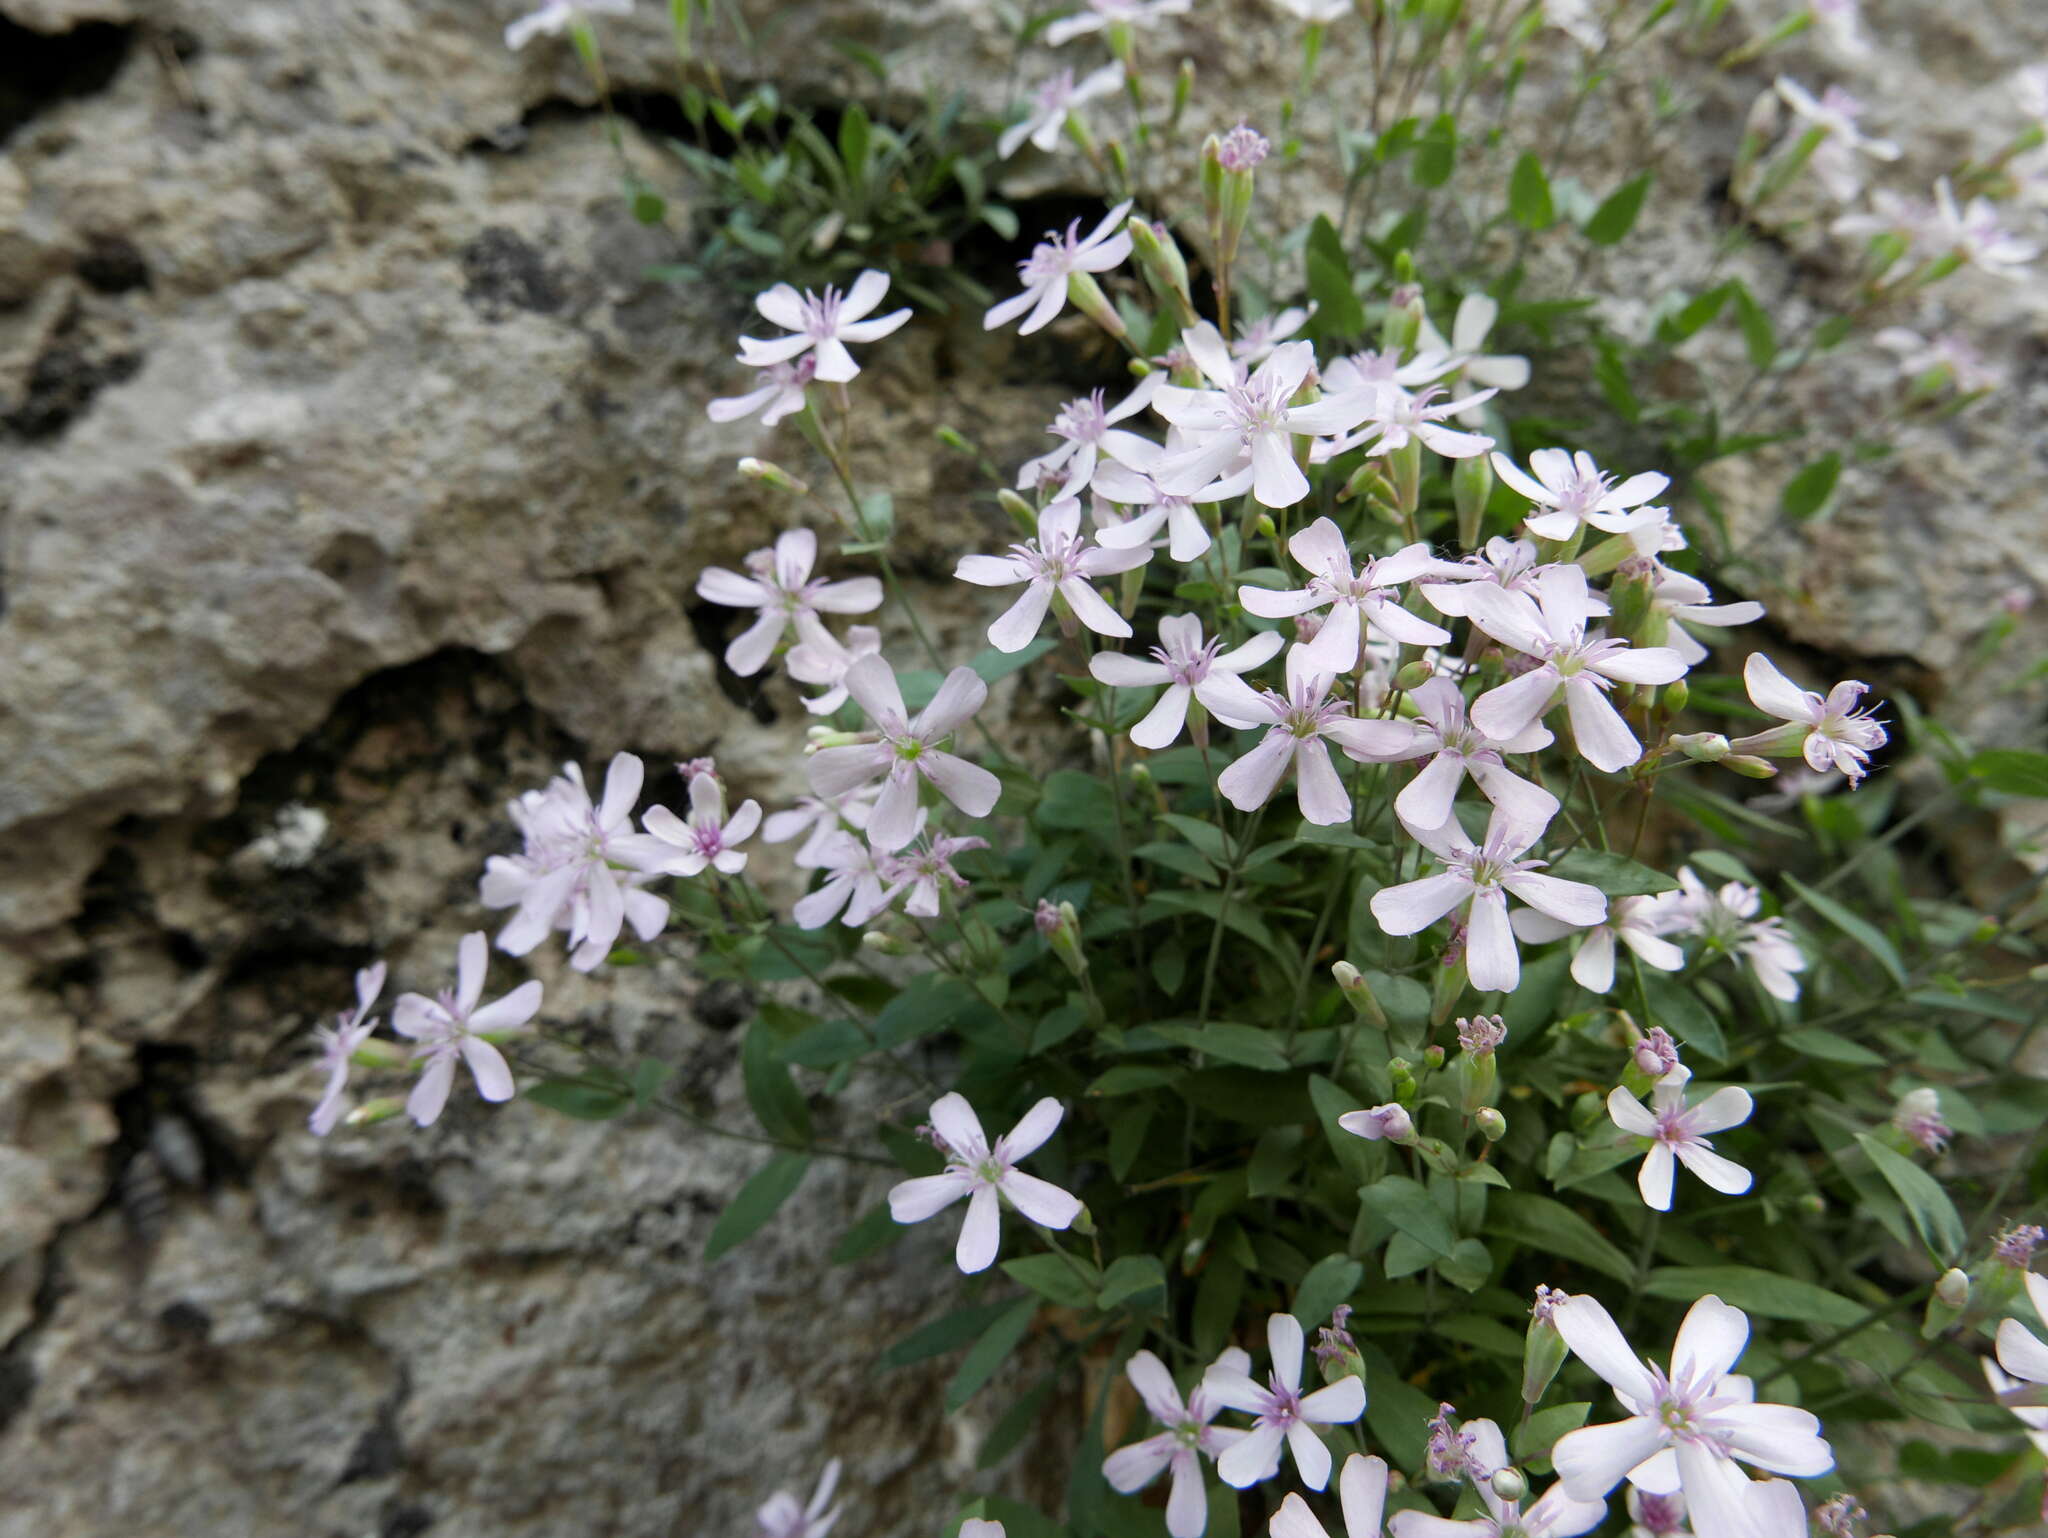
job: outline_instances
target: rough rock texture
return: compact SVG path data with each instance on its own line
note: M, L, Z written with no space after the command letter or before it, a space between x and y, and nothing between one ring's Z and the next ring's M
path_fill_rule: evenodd
M0 992L0 1483L14 1493L0 1535L741 1532L754 1503L839 1453L860 1503L842 1533L918 1532L973 1475L980 1420L939 1414L940 1370L872 1377L874 1353L959 1290L928 1231L818 1288L817 1256L882 1187L861 1170L820 1165L777 1227L715 1268L697 1260L711 1221L761 1154L661 1123L600 1127L462 1104L428 1135L388 1126L316 1144L305 1136L308 1026L345 1001L349 969L387 954L404 986L436 987L472 907L476 870L506 836L501 803L564 758L709 753L770 804L792 793L793 698L718 675L723 616L690 597L695 570L748 550L782 511L729 474L734 457L789 440L702 422L701 400L728 389L741 299L647 282L676 242L626 219L583 76L559 43L506 56L496 34L516 8L452 0L253 5L244 0L0 0ZM2039 499L2044 289L1965 284L1950 302L2021 380L2008 397L1948 426L1909 429L1898 460L1852 473L1835 520L1796 539L1770 534L1756 572L1792 637L1982 702L2001 675L1958 668L1999 596L2048 584ZM965 464L928 451L940 414L1014 464L1060 392L1014 382L1056 358L1087 380L1086 331L1061 333L1023 369L969 320L901 333L865 378L921 601L949 650L974 650L973 610L941 582L971 513ZM2041 13L2014 0L1929 10L1872 4L1883 47L1860 79L1931 170L2023 38L2048 51ZM679 1064L679 1092L720 1120L742 1125L731 1035L744 1003L698 982L673 948L655 964L593 983L537 957L555 1019ZM817 3L760 18L762 52L792 87L824 94L859 84L820 35L902 52L890 85L1005 79L997 28L980 3ZM1695 113L1650 141L1671 188L1669 225L1611 281L1623 292L1650 266L1696 267L1717 230L1708 186L1755 84L1691 66ZM1288 33L1196 19L1172 39L1232 106L1255 107L1290 69ZM1794 237L1742 259L1791 316L1838 277ZM670 77L666 39L653 15L606 28L607 63L623 88L658 91ZM1633 165L1636 125L1590 113L1582 130L1595 165ZM1880 377L1867 369L1811 393L1844 421L1868 415ZM1722 487L1742 530L1774 503L1778 465ZM839 1112L849 1142L895 1103L866 1098ZM2040 652L2039 609L2009 654ZM650 169L661 152L636 131L627 150Z

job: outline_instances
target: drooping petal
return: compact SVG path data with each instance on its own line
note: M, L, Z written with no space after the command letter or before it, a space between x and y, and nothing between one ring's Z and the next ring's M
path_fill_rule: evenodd
M994 1261L1000 1245L999 1197L994 1186L981 1186L973 1191L956 1247L956 1265L965 1274L974 1274L987 1269Z
M1753 1178L1750 1171L1711 1150L1701 1143L1682 1143L1675 1146L1677 1157L1694 1174L1711 1188L1724 1195L1740 1195L1750 1190Z
M1474 988L1484 991L1512 991L1520 981L1519 955L1508 918L1505 895L1497 888L1476 890L1469 910L1466 953L1468 976Z
M472 1035L463 1035L459 1049L473 1076L481 1098L494 1104L510 1100L517 1091L508 1062L495 1046Z
M1206 1529L1207 1501L1200 1470L1200 1459L1193 1449L1178 1449L1173 1458L1171 1480L1166 1513L1166 1524L1169 1538L1200 1538Z
M1597 685L1582 674L1566 680L1565 693L1574 741L1581 755L1596 767L1611 773L1633 765L1641 756L1641 744Z

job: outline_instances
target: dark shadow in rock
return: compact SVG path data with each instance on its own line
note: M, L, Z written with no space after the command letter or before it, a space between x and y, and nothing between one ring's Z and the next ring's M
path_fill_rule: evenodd
M47 36L0 17L0 144L41 112L60 101L91 95L108 87L123 64L134 41L135 27L102 22L81 24L67 33Z

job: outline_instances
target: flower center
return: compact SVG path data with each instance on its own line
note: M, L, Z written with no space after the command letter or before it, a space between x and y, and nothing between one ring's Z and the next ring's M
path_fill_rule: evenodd
M1276 381L1252 379L1229 387L1225 392L1227 404L1237 430L1247 438L1255 435L1280 430L1285 403L1279 397Z
M1055 419L1051 428L1053 434L1079 443L1088 443L1098 441L1108 428L1104 392L1098 388L1090 396L1068 402Z
M821 293L807 298L804 308L805 333L815 338L825 338L835 335L838 327L842 295L835 287L828 286Z

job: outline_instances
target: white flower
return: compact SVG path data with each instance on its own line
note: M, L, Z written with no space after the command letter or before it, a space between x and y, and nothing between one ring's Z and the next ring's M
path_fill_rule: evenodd
M1386 933L1399 936L1416 934L1455 910L1462 910L1466 936L1466 966L1472 986L1482 991L1513 991L1520 979L1519 957L1506 903L1509 894L1565 923L1581 928L1598 923L1607 915L1606 898L1593 886L1538 873L1545 862L1521 859L1543 829L1517 825L1495 811L1483 842L1475 845L1454 819L1440 828L1427 830L1409 825L1408 831L1440 858L1446 867L1440 874L1383 888L1370 899L1370 911Z
M1455 313L1448 345L1425 316L1418 334L1418 344L1425 354L1447 348L1451 364L1458 369L1463 382L1512 392L1526 387L1532 374L1528 359L1520 355L1482 355L1480 351L1498 318L1500 304L1487 294L1476 292L1463 296ZM1477 416L1476 408L1459 414L1459 420L1470 420Z
M504 37L507 49L519 51L536 35L559 35L586 14L597 14L621 16L631 14L633 0L547 0L538 9L508 25Z
M1344 1521L1345 1538L1381 1538L1389 1468L1383 1459L1354 1453L1348 1457L1339 1476L1340 1505ZM1330 1538L1298 1493L1290 1493L1269 1522L1269 1538Z
M1071 275L1107 272L1121 264L1130 253L1132 239L1122 227L1131 207L1130 199L1117 204L1085 238L1079 236L1080 220L1073 221L1064 235L1051 231L1018 266L1024 291L989 308L984 317L984 330L993 330L1026 315L1018 334L1029 335L1051 322L1066 305Z
M1614 983L1617 940L1645 963L1664 971L1679 971L1686 961L1682 949L1661 937L1684 920L1669 907L1650 896L1610 897L1607 921L1582 930L1530 909L1518 910L1511 919L1517 938L1529 944L1547 943L1575 933L1584 936L1571 963L1572 978L1592 992L1607 993Z
M868 824L868 835L877 850L900 849L916 832L918 781L927 779L947 800L971 817L987 816L1000 796L1001 786L995 775L938 747L979 710L987 696L987 684L967 666L953 669L915 721L910 720L892 667L879 655L859 659L845 673L846 686L880 736L877 742L823 749L811 758L809 776L814 793L828 799L839 798L877 778L887 777Z
M835 1458L826 1464L809 1505L799 1505L796 1496L778 1490L757 1511L758 1538L825 1538L840 1517L841 1509L831 1505L841 1472L841 1461Z
M707 417L714 422L727 423L759 412L763 425L772 427L784 418L802 410L806 404L806 388L816 375L817 355L808 353L792 361L765 365L765 384L741 396L712 399L706 406Z
M1313 302L1306 307L1291 307L1259 317L1256 321L1239 321L1237 338L1229 345L1232 359L1247 367L1255 365L1271 355L1281 343L1293 337L1314 313L1316 306ZM1350 0L1339 0L1348 11Z
M1217 790L1239 810L1248 812L1267 803L1291 767L1297 778L1297 804L1304 820L1327 827L1350 819L1351 800L1329 757L1326 738L1345 748L1362 745L1361 722L1352 716L1346 699L1332 694L1333 674L1313 667L1301 646L1290 649L1286 663L1286 694L1268 690L1261 693L1262 720L1272 724L1258 745L1233 762L1218 777Z
M1372 404L1362 396L1327 397L1299 407L1290 403L1314 369L1313 346L1304 341L1282 343L1246 377L1213 325L1205 322L1182 333L1183 344L1196 368L1217 388L1191 389L1162 384L1152 402L1158 414L1188 434L1185 448L1168 450L1151 473L1162 490L1202 501L1224 500L1250 490L1260 504L1273 509L1293 506L1309 495L1309 483L1293 457L1292 436L1344 432L1357 425Z
M1996 1352L1999 1363L2005 1371L2028 1383L2048 1385L2048 1346L2016 1318L2008 1317L2001 1322L1996 1335ZM2048 1321L2048 1277L2029 1271L2023 1276L2027 1293L2037 1315L2044 1321Z
M570 762L545 789L526 792L507 808L524 839L520 855L489 857L480 884L480 902L487 908L518 907L495 942L507 955L526 956L554 929L567 931L573 968L588 972L604 960L628 922L642 940L651 940L665 928L669 914L666 901L641 889L652 877L646 868L660 847L632 830L631 815L644 781L644 765L635 755L620 752L609 764L601 805L593 805L578 766Z
M1218 1472L1229 1485L1242 1489L1278 1473L1283 1441L1292 1454L1304 1485L1319 1491L1327 1484L1332 1458L1315 1427L1356 1421L1366 1407L1365 1382L1354 1374L1306 1395L1300 1389L1304 1349L1303 1327L1289 1314L1269 1316L1267 1335L1272 1368L1266 1385L1256 1383L1246 1371L1219 1364L1209 1367L1202 1389L1214 1402L1258 1417L1248 1435L1224 1451L1218 1461Z
M2034 1392L2023 1383L2007 1376L1990 1357L1980 1358L1987 1382L1996 1398L2010 1410L2026 1429L2026 1436L2040 1452L2048 1455L2048 1406L2022 1404L2011 1402Z
M1396 385L1407 388L1430 384L1456 368L1459 362L1448 350L1438 347L1421 351L1411 360L1404 362L1399 349L1367 350L1337 358L1322 371L1323 393L1334 396L1352 395L1382 385Z
M1542 0L1543 19L1546 24L1566 33L1589 52L1596 52L1605 46L1605 33L1595 16L1590 0Z
M878 854L869 843L842 829L826 835L812 864L828 874L817 889L796 902L791 913L800 928L816 930L840 916L848 927L862 928L892 904L905 885L891 866L887 871L882 866L890 857ZM920 808L912 827L921 829L926 814Z
M1936 234L1938 214L1932 202L1877 188L1870 195L1870 210L1862 213L1849 213L1837 217L1829 227L1837 235L1870 239L1882 236L1891 236L1902 242L1908 250L1921 250Z
M1675 1164L1680 1162L1714 1190L1727 1195L1742 1194L1751 1188L1752 1173L1713 1151L1708 1135L1740 1124L1749 1118L1754 1105L1749 1094L1738 1086L1724 1086L1696 1105L1688 1106L1685 1092L1691 1072L1680 1064L1659 1078L1652 1087L1652 1108L1647 1109L1624 1087L1613 1088L1606 1102L1611 1120L1626 1134L1652 1139L1639 1172L1639 1190L1646 1204L1660 1212L1670 1210L1675 1180Z
M764 843L782 843L801 836L805 839L793 856L793 864L801 870L821 867L824 846L833 833L844 828L865 829L871 812L876 790L869 788L835 798L800 796L795 807L768 815L760 831Z
M1809 767L1816 771L1837 768L1855 785L1867 774L1868 755L1888 740L1882 724L1869 712L1855 709L1868 686L1855 680L1839 681L1826 696L1798 689L1765 655L1753 652L1745 662L1744 680L1750 699L1758 709L1793 723L1800 750Z
M1047 28L1043 38L1049 46L1059 46L1076 37L1104 30L1115 25L1148 26L1163 18L1188 14L1192 0L1086 0L1080 10L1055 22Z
M427 1064L407 1101L406 1111L421 1128L432 1124L440 1116L451 1090L457 1056L468 1064L482 1098L493 1103L509 1100L516 1091L510 1068L499 1050L484 1035L523 1029L542 1003L543 984L531 979L489 1005L478 1007L488 965L487 939L481 931L465 935L458 946L458 987L434 1000L412 992L400 995L393 1006L392 1025L397 1033L419 1043L413 1057Z
M1468 724L1463 696L1452 681L1439 677L1428 680L1410 694L1420 717L1417 721L1383 720L1363 722L1359 736L1370 744L1359 753L1371 761L1403 761L1430 755L1430 761L1398 794L1394 809L1405 823L1433 829L1451 821L1456 792L1468 775L1500 813L1525 826L1547 826L1560 809L1556 796L1505 768L1504 754L1537 752L1555 740L1547 729L1534 723L1513 739L1498 742Z
M1056 147L1070 112L1097 98L1120 91L1126 74L1122 62L1113 62L1088 74L1077 84L1072 69L1062 69L1043 82L1034 93L1025 118L1005 129L998 141L998 157L1007 161L1027 139L1041 151L1049 153Z
M1015 1163L1041 1147L1057 1128L1064 1112L1060 1102L1047 1096L1035 1104L1006 1136L989 1145L978 1117L963 1096L950 1092L931 1106L931 1126L949 1162L941 1174L902 1181L888 1192L891 1217L901 1225L923 1221L965 1196L970 1202L956 1248L956 1261L962 1273L977 1273L993 1263L999 1246L1001 1201L1006 1201L1027 1219L1050 1229L1067 1229L1082 1210L1082 1203L1064 1190L1014 1169Z
M1361 643L1369 627L1393 641L1416 646L1447 645L1452 638L1447 630L1404 609L1399 603L1398 586L1422 577L1459 575L1463 569L1432 556L1427 545L1418 541L1385 558L1370 558L1355 570L1345 537L1336 522L1323 516L1289 538L1289 555L1311 575L1304 588L1278 591L1247 585L1239 589L1239 603L1250 613L1268 619L1291 618L1327 608L1329 612L1313 639L1304 645L1305 658L1317 671L1346 674L1359 664Z
M829 286L820 293L798 290L783 282L756 296L756 307L766 319L794 334L765 341L742 335L739 362L759 369L793 361L801 354L815 351L814 378L827 383L845 383L861 371L844 344L873 342L891 334L911 317L908 306L876 319L864 319L886 296L890 282L887 273L871 269L862 271L845 294Z
M2020 68L2010 77L2009 85L2015 105L2030 122L2048 129L2048 60Z
M1381 384L1363 398L1367 403L1362 423L1354 432L1318 441L1310 457L1321 463L1363 445L1368 455L1390 454L1402 449L1413 437L1442 457L1456 459L1474 458L1492 449L1495 440L1483 434L1453 430L1442 425L1445 418L1468 418L1497 391L1488 388L1454 401L1432 403L1445 390L1430 387L1418 395L1396 385Z
M1026 647L1041 628L1056 592L1065 599L1075 618L1098 634L1121 638L1132 635L1130 625L1097 593L1092 580L1142 566L1150 557L1150 547L1114 548L1088 544L1080 532L1080 505L1072 499L1053 503L1039 513L1037 537L1012 546L1008 556L970 555L959 558L954 577L983 587L1026 584L1025 590L1008 610L988 627L988 640L997 649L1010 654Z
M827 689L825 693L802 700L807 711L813 714L831 714L849 698L844 682L846 670L860 657L880 654L880 632L872 626L850 626L844 644L820 626L804 626L801 640L789 650L784 663L793 679Z
M695 586L698 595L720 606L760 610L757 620L727 646L724 656L727 666L743 678L760 672L792 624L805 640L822 631L820 613L851 614L869 612L881 606L883 591L880 581L870 576L831 582L812 580L818 542L812 530L799 528L781 533L771 549L755 550L746 559L747 577L718 566L704 570Z
M1548 711L1561 691L1565 699L1575 747L1595 767L1614 773L1635 763L1641 757L1641 744L1605 696L1614 682L1667 685L1683 675L1688 667L1678 651L1661 647L1632 647L1618 638L1587 635L1586 625L1597 611L1581 567L1567 564L1547 568L1535 577L1535 598L1487 583L1469 583L1463 596L1472 622L1498 642L1537 660L1537 666L1480 696L1470 708L1474 724L1497 740L1510 740Z
M1787 1003L1797 999L1801 988L1793 974L1805 969L1806 960L1777 917L1756 918L1762 902L1758 889L1730 881L1714 892L1687 866L1676 872L1682 888L1678 892L1659 894L1654 901L1666 906L1678 923L1672 931L1703 937L1710 949L1746 960L1766 993Z
M1354 0L1272 0L1279 8L1302 21L1314 25L1323 25L1355 14Z
M1120 1493L1131 1494L1149 1484L1161 1471L1171 1469L1171 1485L1166 1510L1166 1525L1170 1538L1200 1538L1206 1529L1207 1501L1200 1473L1201 1455L1214 1459L1247 1434L1243 1431L1209 1424L1222 1407L1198 1385L1185 1404L1166 1366L1150 1350L1139 1350L1126 1365L1127 1376L1149 1412L1164 1429L1157 1434L1112 1452L1103 1464L1104 1479ZM1214 1365L1241 1373L1248 1372L1252 1358L1238 1347L1225 1348Z
M1469 1520L1452 1520L1415 1510L1396 1512L1388 1525L1393 1538L1576 1538L1598 1526L1606 1516L1606 1501L1574 1499L1561 1483L1555 1484L1524 1511L1519 1500L1505 1500L1492 1488L1493 1475L1510 1466L1506 1441L1497 1424L1486 1418L1464 1422L1459 1433L1464 1442L1465 1469L1487 1515Z
M749 856L736 847L752 835L761 822L761 808L755 800L745 800L728 820L724 790L714 773L692 775L688 788L690 811L686 821L664 806L651 806L641 818L647 833L674 851L650 866L663 874L694 877L710 867L722 874L736 874L745 868Z
M387 970L384 961L358 971L355 978L357 1004L354 1012L339 1014L335 1027L320 1027L316 1035L321 1047L321 1066L327 1075L326 1086L309 1119L310 1130L317 1136L327 1136L343 1116L343 1095L349 1076L352 1056L373 1033L377 1022L369 1013L384 985Z
M1103 457L1143 471L1160 457L1159 445L1113 425L1146 408L1165 376L1156 372L1145 377L1117 406L1107 407L1103 390L1066 403L1047 430L1064 441L1061 446L1022 465L1015 484L1020 491L1055 487L1049 500L1060 501L1078 496L1096 477Z
M1876 345L1899 355L1899 374L1912 381L1934 374L1950 382L1959 393L1973 395L2001 388L2007 382L2003 371L1988 362L1970 338L1951 331L1929 338L1902 326L1880 328L1871 338Z
M2007 231L1994 204L1980 195L1959 206L1946 176L1936 181L1936 221L1928 239L1936 246L1989 275L2016 280L2039 253L2039 248Z
M1154 751L1168 747L1178 738L1185 723L1190 699L1198 700L1213 715L1232 727L1247 728L1269 717L1264 703L1239 676L1271 659L1285 643L1277 632L1261 632L1239 647L1223 652L1221 640L1203 641L1200 620L1194 616L1166 616L1159 623L1160 646L1152 647L1150 662L1123 653L1097 652L1090 660L1090 673L1099 681L1117 689L1168 685L1150 712L1130 730L1131 742Z
M1585 1501L1603 1497L1625 1478L1653 1495L1682 1491L1697 1538L1760 1538L1749 1481L1734 1460L1792 1478L1814 1478L1833 1468L1833 1455L1814 1416L1796 1407L1756 1403L1750 1381L1731 1372L1749 1340L1747 1316L1711 1294L1696 1301L1679 1330L1669 1373L1637 1357L1604 1307L1590 1296L1572 1295L1556 1306L1551 1319L1570 1349L1612 1387L1631 1418L1617 1423L1580 1428L1558 1439L1551 1456L1566 1493ZM1784 1528L1764 1529L1765 1538L1779 1538Z
M1709 650L1684 627L1690 625L1712 628L1727 628L1752 623L1765 615L1764 605L1752 599L1716 605L1707 586L1691 575L1656 564L1651 598L1654 609L1676 623L1667 626L1665 640L1690 667L1707 659ZM1631 541L1648 530L1631 532Z
M1810 0L1812 14L1824 37L1844 56L1859 58L1869 53L1871 47L1861 33L1860 0Z
M1641 473L1617 484L1583 451L1573 454L1558 447L1532 452L1527 473L1503 453L1493 453L1490 463L1504 483L1538 506L1525 519L1525 526L1537 536L1558 541L1570 540L1585 525L1609 533L1622 533L1656 518L1656 511L1642 506L1670 484L1667 476L1653 472Z

